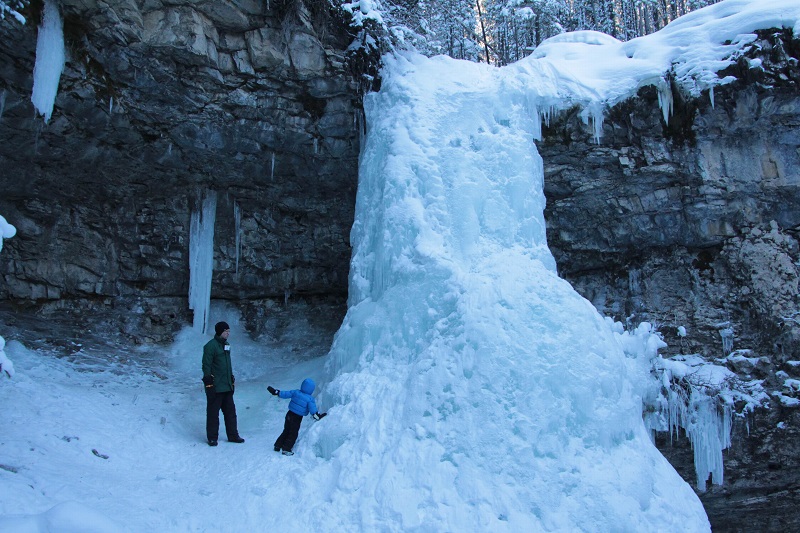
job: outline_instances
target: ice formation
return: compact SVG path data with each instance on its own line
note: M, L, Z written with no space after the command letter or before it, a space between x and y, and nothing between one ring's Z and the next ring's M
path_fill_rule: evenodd
M33 87L31 99L37 111L44 116L45 122L49 121L52 113L60 79L65 60L65 51L62 19L55 0L44 0L43 19L38 31L36 54L33 77Z
M542 162L535 149L530 94L518 77L507 84L506 71L442 58L427 59L411 55L389 61L380 94L369 94L365 102L369 131L361 160L350 278L349 310L328 358L331 380L321 401L332 404L337 424L315 426L310 431L316 453L333 464L337 509L352 509L341 520L358 520L364 529L379 530L566 531L571 530L709 530L700 501L651 443L641 417L641 400L627 372L626 358L615 337L591 304L557 276L545 236Z
M207 326L210 301L213 266L214 228L216 216L217 192L208 190L204 193L199 209L192 212L190 221L189 252L190 285L189 290L189 308L194 311L193 328L199 332L205 333Z
M239 203L234 202L234 214L235 236L235 273L238 274L239 270L239 263L241 252L241 209L238 204Z

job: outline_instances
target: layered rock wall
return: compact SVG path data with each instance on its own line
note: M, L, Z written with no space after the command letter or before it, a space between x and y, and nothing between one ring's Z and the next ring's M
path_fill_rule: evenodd
M30 4L26 26L7 18L0 27L0 177L0 211L20 229L17 238L7 243L0 258L0 301L18 310L22 305L41 314L72 313L79 325L90 308L94 325L145 342L166 340L192 318L187 306L190 217L207 189L218 191L212 298L249 302L291 302L299 298L326 308L325 330L330 335L344 311L357 171L360 103L357 80L349 68L344 52L351 40L345 23L327 2L279 0L212 0L187 3L156 0L60 0L68 56L50 123L37 116L30 100L40 2Z
M800 528L800 487L795 476L800 463L798 392L790 380L800 378L800 341L798 292L800 212L800 42L785 32L763 32L754 46L730 71L739 80L694 100L673 86L675 113L665 124L654 88L648 88L608 112L600 144L595 144L589 127L581 122L576 111L553 122L538 147L544 161L548 240L561 274L603 313L634 326L645 320L655 324L669 346L663 354L701 354L707 361L728 365L742 381L763 380L764 391L772 397L759 410L735 416L731 448L725 452L724 484L700 494L715 531L794 530ZM657 444L691 485L696 483L689 440L659 435ZM736 351L738 357L718 361Z

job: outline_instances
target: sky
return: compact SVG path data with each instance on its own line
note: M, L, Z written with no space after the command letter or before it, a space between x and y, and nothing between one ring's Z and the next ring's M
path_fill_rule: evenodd
M660 385L650 376L654 367L680 375L695 361L662 361L656 352L662 343L647 323L630 332L602 316L558 276L545 236L542 161L535 146L544 116L575 104L584 107L587 123L599 124L604 107L655 83L672 63L685 90L702 91L721 81L714 76L754 29L778 25L800 30L800 5L795 1L726 1L683 17L656 34L624 43L590 31L547 40L526 60L503 68L405 53L386 58L381 91L364 99L368 130L360 161L347 313L328 353L305 353L247 337L234 310L210 306L209 324L222 319L230 324L239 429L246 442L206 446L200 364L202 345L211 337L188 325L168 347L114 348L74 345L68 357L10 342L0 352L13 363L13 373L0 379L0 531L190 531L235 530L388 531L705 531L711 528L698 498L652 444L642 417L642 402ZM317 380L317 404L330 415L319 422L306 418L292 458L274 453L271 446L281 429L287 403L269 395L265 387L298 388L306 376ZM716 435L718 449L726 440L714 418L703 435ZM666 92L662 108L670 115Z

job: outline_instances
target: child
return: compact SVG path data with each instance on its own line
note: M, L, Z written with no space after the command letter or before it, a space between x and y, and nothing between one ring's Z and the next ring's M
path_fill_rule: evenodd
M322 419L328 413L319 413L314 399L311 395L316 387L313 379L307 378L302 382L300 390L280 391L268 385L267 389L273 395L285 399L291 399L285 419L284 430L274 444L274 450L288 456L293 455L292 449L297 439L303 416L310 414L317 420Z

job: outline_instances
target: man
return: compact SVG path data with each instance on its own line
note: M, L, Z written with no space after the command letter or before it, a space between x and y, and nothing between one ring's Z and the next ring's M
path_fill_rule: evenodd
M207 399L207 418L206 423L207 437L209 446L217 446L219 430L219 411L222 410L228 441L241 444L245 440L238 435L236 410L233 398L235 377L232 372L230 353L230 345L227 340L230 333L230 328L226 322L218 322L215 326L215 337L204 346L203 351L202 365L203 377Z

